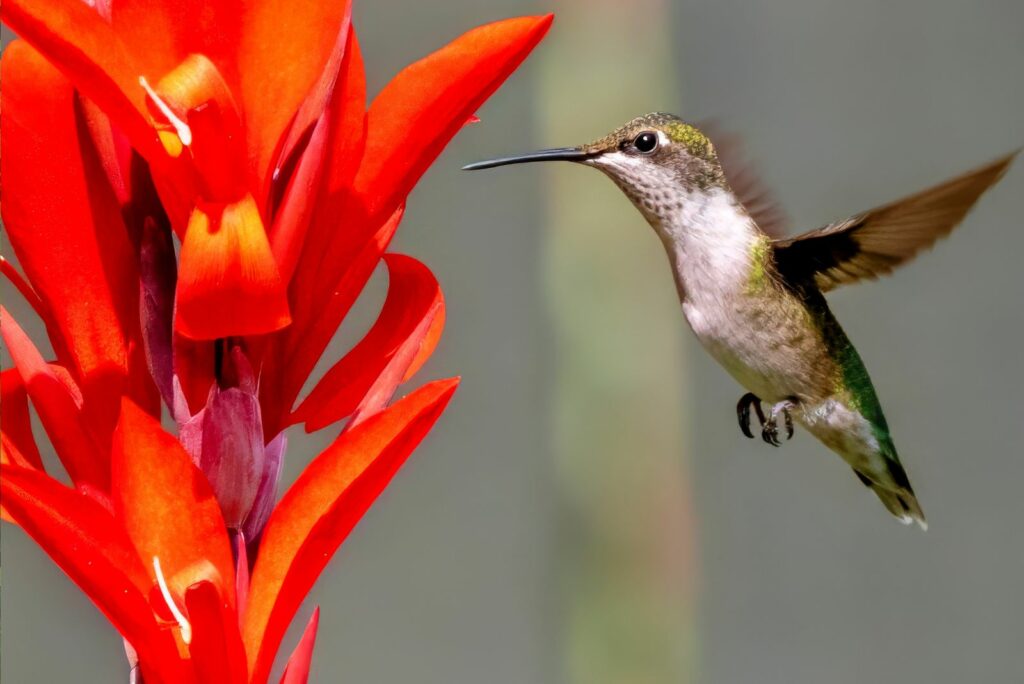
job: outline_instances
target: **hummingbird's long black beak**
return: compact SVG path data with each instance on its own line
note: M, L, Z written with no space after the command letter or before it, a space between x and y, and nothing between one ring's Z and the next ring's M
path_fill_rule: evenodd
M498 158L465 165L462 170L472 170L487 169L505 165L543 161L580 161L594 157L595 153L572 147L541 150L524 154Z

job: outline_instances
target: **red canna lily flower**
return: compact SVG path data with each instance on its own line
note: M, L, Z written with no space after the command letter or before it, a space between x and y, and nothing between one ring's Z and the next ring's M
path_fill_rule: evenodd
M44 323L54 357L48 361L6 311L0 311L0 327L14 367L2 372L0 514L29 533L91 598L125 638L130 659L147 682L266 682L288 624L330 557L442 412L459 381L435 381L392 403L395 392L429 359L444 326L444 298L430 270L412 257L386 253L411 189L447 143L544 36L551 17L512 19L475 29L397 75L369 106L349 3L217 2L115 0L91 6L76 0L5 0L3 21L20 36L2 58L3 222L22 273L5 259L0 270ZM375 268L383 261L391 279L385 304L371 331L300 399L303 386ZM309 432L346 420L337 438L276 501L288 426L302 423ZM31 403L73 485L67 488L45 472L28 422ZM316 633L316 613L287 666L282 682L305 682ZM159 426L163 404L178 427L174 437Z

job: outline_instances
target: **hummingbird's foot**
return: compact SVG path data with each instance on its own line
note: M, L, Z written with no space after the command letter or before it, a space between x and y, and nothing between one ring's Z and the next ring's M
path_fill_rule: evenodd
M752 393L747 393L741 397L736 408L738 420L741 430L746 437L753 439L754 436L750 429L750 408L754 408L759 421L762 427L765 425L766 419L765 415L762 409L760 399Z
M796 408L796 403L791 400L784 400L773 405L767 419L763 424L762 437L765 442L777 447L781 445L779 438L778 427L778 419L780 415L783 417L786 433L786 440L791 439L794 433L792 417L789 409Z

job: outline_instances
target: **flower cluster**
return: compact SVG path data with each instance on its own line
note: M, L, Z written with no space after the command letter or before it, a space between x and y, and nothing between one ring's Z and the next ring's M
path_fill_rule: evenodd
M0 329L14 367L2 371L0 515L28 533L93 601L123 637L138 682L267 682L286 627L332 554L445 409L458 379L433 381L394 402L396 390L421 368L437 344L444 322L444 297L428 268L414 258L387 252L410 190L452 137L543 37L551 17L511 19L475 29L399 73L367 107L362 63L348 1L287 3L281 0L4 0L3 21L19 36L2 58L3 222L17 265L3 259L1 270L44 324L53 357L48 360L6 310L0 311ZM383 261L389 273L388 295L378 319L366 336L300 396L319 359L375 268ZM312 431L336 426L339 435L279 498L278 485L289 425ZM316 629L316 613L285 669L284 682L306 682ZM72 486L46 472L31 427L31 404ZM174 435L160 425L164 410L177 427Z

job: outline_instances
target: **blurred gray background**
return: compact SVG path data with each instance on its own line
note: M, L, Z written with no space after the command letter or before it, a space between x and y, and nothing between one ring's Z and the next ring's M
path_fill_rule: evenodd
M910 193L1012 150L1024 143L1024 4L1017 0L915 0L641 1L379 0L358 3L356 15L373 93L398 69L478 23L517 14L556 11L554 30L527 63L481 111L482 122L463 131L416 190L394 248L424 260L440 278L449 304L445 339L420 378L462 374L463 385L435 430L340 551L296 620L300 627L316 603L323 607L313 680L327 682L658 684L665 682L840 684L865 680L908 683L1024 682L1024 451L1021 447L1024 220L1024 163L1019 162L948 241L887 280L839 290L829 300L871 370L898 445L932 525L927 534L895 524L838 459L802 432L778 450L740 436L733 409L742 390L695 345L681 317L664 256L650 229L604 177L580 167L520 167L469 175L458 166L490 155L591 140L637 114L663 109L697 120L715 117L743 139L798 230L806 229ZM3 527L3 682L125 681L120 641L88 602L22 533ZM357 315L337 341L339 354L367 328L383 296L385 278L377 277ZM289 456L290 479L326 440L294 435Z

